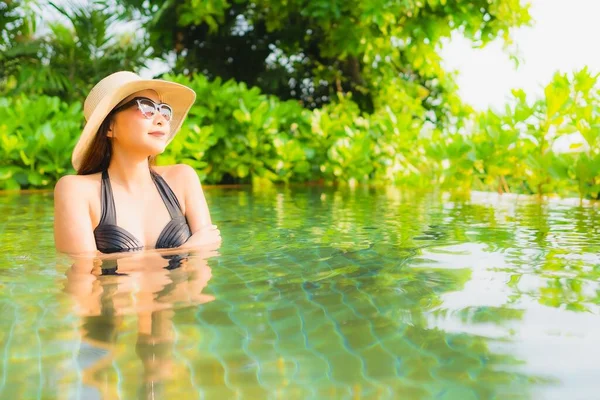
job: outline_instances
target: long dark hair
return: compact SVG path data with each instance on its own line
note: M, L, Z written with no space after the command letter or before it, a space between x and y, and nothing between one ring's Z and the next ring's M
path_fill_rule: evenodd
M88 175L104 171L109 167L112 156L112 143L108 135L113 116L112 110L107 116L100 126L91 143L88 147L84 155L80 166L76 173L79 175ZM156 156L149 156L149 166L155 165Z

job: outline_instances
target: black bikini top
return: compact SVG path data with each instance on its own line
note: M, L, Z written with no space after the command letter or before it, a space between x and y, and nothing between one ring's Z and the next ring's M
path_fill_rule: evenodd
M101 189L101 219L94 231L95 240L97 249L103 253L111 253L140 250L144 247L137 238L127 231L117 225L114 198L108 173L105 169L102 174ZM171 221L165 226L160 234L156 243L156 248L173 248L181 246L191 237L191 231L186 219L182 212L177 197L162 177L151 169L151 175L161 197L171 217Z

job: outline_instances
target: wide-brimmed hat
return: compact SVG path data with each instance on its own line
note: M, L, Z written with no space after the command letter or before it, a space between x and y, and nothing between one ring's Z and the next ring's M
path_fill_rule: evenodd
M196 95L192 89L183 85L163 80L153 79L144 79L132 72L120 71L105 77L92 88L84 103L84 113L86 124L72 154L72 165L78 171L82 161L95 135L108 114L124 99L134 93L142 90L149 89L156 91L161 102L170 105L173 111L170 136L168 140L170 142L180 128L189 110L195 101Z

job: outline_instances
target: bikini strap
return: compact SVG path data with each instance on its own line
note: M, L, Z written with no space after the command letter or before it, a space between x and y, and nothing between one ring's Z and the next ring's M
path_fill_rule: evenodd
M102 171L101 188L101 218L98 225L105 225L103 224L113 225L117 225L116 216L116 211L112 189L109 177L107 170Z
M151 170L151 174L154 182L165 205L172 219L183 216L180 204L176 196L170 187L164 179L155 171Z

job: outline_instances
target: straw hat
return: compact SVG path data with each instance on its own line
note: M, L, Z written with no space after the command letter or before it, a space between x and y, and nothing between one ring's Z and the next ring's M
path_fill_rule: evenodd
M150 89L156 91L161 102L169 104L173 110L173 116L171 122L171 130L168 142L170 142L180 128L189 110L195 101L196 95L192 89L177 83L154 79L144 79L132 72L120 71L105 77L92 88L84 103L84 115L86 119L86 124L72 154L72 162L74 169L78 170L87 150L103 121L113 108L130 95L141 90Z

